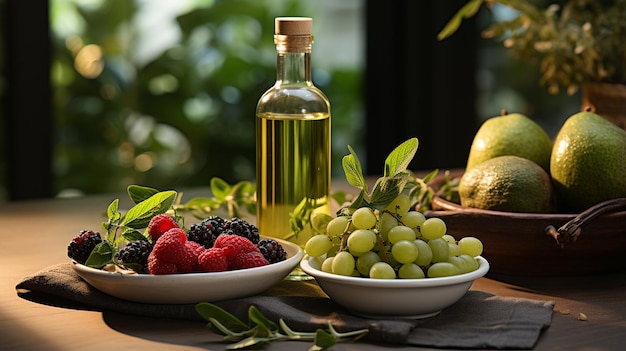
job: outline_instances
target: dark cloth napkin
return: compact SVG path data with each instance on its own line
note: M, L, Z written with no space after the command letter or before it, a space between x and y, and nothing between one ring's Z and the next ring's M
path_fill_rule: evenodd
M436 316L422 320L400 319L366 319L351 314L328 298L314 280L297 282L285 280L260 295L216 302L214 303L246 322L249 305L254 305L268 318L275 321L281 318L295 331L312 331L318 328L327 328L329 320L336 329L342 332L368 328L369 332L364 340L375 343L471 349L489 348L508 349L528 349L533 348L542 330L550 326L554 301L539 301L526 299L500 297L481 291L471 290L460 300ZM100 311L110 311L150 317L196 320L202 321L193 304L176 305L148 304L127 301L102 293L88 284L74 272L69 262L52 266L25 278L16 285L18 296L34 302L70 308Z

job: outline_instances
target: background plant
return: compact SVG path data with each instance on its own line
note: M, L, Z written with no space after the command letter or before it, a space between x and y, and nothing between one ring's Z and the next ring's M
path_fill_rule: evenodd
M75 189L80 193L116 192L130 184L143 184L158 188L180 188L184 186L208 186L211 178L219 177L231 184L243 179L254 180L255 163L254 112L258 97L275 82L275 48L273 42L273 22L277 15L316 15L303 1L293 0L256 1L252 0L204 1L187 1L192 7L175 18L175 25L180 33L180 40L156 55L149 55L149 48L139 45L146 30L137 26L142 13L139 1L116 0L104 1L53 1L52 11L54 60L53 64L54 104L57 131L54 161L57 193ZM332 100L334 137L343 139L335 145L350 143L358 146L360 75L358 67L336 67L331 70L314 70L314 81ZM75 31L63 31L63 23L78 23ZM338 155L334 168L341 171Z
M576 92L580 85L585 82L626 83L626 50L622 39L626 37L626 0L558 0L554 1L542 0L527 1L519 0L469 0L453 17L439 35L440 40L450 36L460 27L462 19L474 16L484 4L490 8L495 4L507 6L517 11L518 15L511 19L490 24L482 33L483 37L502 40L503 44L513 56L531 62L538 62L541 73L540 81L547 86L550 93L557 94L560 88L565 88L570 95Z

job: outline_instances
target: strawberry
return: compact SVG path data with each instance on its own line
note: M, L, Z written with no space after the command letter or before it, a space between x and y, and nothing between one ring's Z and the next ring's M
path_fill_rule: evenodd
M152 218L148 226L147 231L153 243L157 241L157 239L170 229L179 227L175 220L170 216L166 214L158 214Z
M257 251L256 252L252 251L254 252L240 253L235 255L229 258L229 268L234 270L258 267L262 266L269 265L269 263L265 258L261 252Z
M223 249L213 247L206 250L198 256L198 260L199 270L202 272L220 272L228 270L228 264L226 256Z

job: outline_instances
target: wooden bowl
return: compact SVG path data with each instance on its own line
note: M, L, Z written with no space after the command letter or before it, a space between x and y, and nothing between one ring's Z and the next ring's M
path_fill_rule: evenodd
M546 233L546 227L551 226L558 228L575 219L580 214L554 214L518 213L476 209L463 207L435 195L432 205L432 210L425 213L426 217L439 217L446 222L449 233L459 239L466 236L474 236L480 239L484 245L483 255L491 264L490 274L549 276L565 275L570 276L612 272L626 270L626 228L626 211L620 210L610 213L606 213L586 222L575 242L571 242L561 245L551 236ZM441 174L428 183L434 191L438 190L445 182L445 176ZM458 172L451 175L453 179L463 175Z

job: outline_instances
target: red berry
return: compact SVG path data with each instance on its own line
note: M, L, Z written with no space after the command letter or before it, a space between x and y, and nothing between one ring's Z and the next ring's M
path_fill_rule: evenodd
M159 237L169 230L173 228L177 228L179 227L175 220L170 216L166 214L158 214L152 218L148 226L147 230L148 234L153 242L156 242Z
M265 258L262 253L258 252L252 252L242 253L235 255L229 259L229 268L234 270L258 267L262 266L269 265L269 263Z
M186 234L184 230L180 228L172 228L163 234L156 242L151 254L161 261L172 263L176 264L183 259L186 251L185 241L186 243Z
M178 269L176 265L177 264L162 261L158 259L151 253L148 258L148 272L155 275L172 274L178 273Z
M181 259L176 263L179 273L188 273L193 272L198 270L198 257L197 253L190 249L185 249L185 253Z
M184 273L193 272L198 270L198 260L199 254L205 250L204 247L199 244L192 241L186 241L184 245L185 247L185 254L182 259L177 263L178 269L180 273Z
M198 256L198 260L199 270L202 272L220 272L228 270L228 265L226 256L223 249L213 247L206 250Z
M214 247L222 248L227 250L227 256L231 255L231 254L235 255L240 253L255 252L259 252L258 247L248 239L244 237L234 234L220 234L217 238L215 242Z
M198 255L205 251L205 247L200 244L194 241L188 240L184 243L186 247L191 249L196 252L197 256Z

